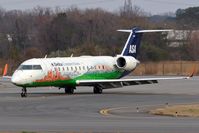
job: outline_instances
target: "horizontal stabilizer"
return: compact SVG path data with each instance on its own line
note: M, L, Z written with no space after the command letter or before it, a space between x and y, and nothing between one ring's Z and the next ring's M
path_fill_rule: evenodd
M173 30L171 29L164 29L162 30L138 30L134 32L137 33L146 33L159 32L168 32ZM122 32L128 32L129 33L133 31L131 30L119 29L121 30L117 30L117 31Z
M129 33L133 31L131 30L125 30L121 29L116 31L123 32L128 32Z
M139 30L135 32L138 33L146 33L159 32L168 32L173 30L171 29L165 29L163 30Z

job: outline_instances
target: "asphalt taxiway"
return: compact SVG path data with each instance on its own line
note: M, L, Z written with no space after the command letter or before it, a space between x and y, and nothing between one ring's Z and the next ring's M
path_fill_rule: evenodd
M65 91L50 87L44 88L33 88L28 90L28 98L22 98L20 96L21 88L16 87L8 82L0 82L0 131L14 131L18 132L22 131L49 132L94 132L125 132L148 133L188 133L195 133L199 131L199 118L174 117L160 116L155 116L148 113L149 110L162 106L180 104L199 103L199 77L195 77L188 80L170 80L160 81L159 84L149 85L134 86L108 90L104 90L104 94L97 95L92 93L92 88L83 88L81 87L76 90L74 95L67 95L62 93Z

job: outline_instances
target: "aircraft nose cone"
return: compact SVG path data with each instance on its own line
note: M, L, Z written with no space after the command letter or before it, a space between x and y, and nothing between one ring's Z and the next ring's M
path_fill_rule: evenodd
M14 75L11 79L11 82L14 84L20 84L20 82L19 78L18 78L15 76Z
M24 79L21 78L18 74L14 74L11 79L11 82L16 85L23 85L24 83Z

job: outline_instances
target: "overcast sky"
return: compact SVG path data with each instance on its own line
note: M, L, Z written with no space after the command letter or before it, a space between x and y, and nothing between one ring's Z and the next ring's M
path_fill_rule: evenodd
M99 7L105 9L109 11L118 11L120 6L121 7L124 3L124 0L0 0L0 6L5 9L8 10L19 9L23 10L27 9L31 9L37 6L48 7L54 8L58 6L62 8L67 8L73 6L74 6L78 7L82 9L89 8L94 8ZM197 6L199 6L199 0L132 0L133 5L136 5L142 8L144 11L149 12L153 14L161 14L167 12L175 12L177 9L182 8Z

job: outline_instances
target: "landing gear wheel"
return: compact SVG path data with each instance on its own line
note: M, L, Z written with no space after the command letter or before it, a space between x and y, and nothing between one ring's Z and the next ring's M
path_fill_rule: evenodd
M74 88L65 88L65 94L73 94L74 92Z
M93 91L94 94L102 94L103 90L102 88L98 86L94 86Z
M27 97L27 89L24 87L23 87L21 95L21 97Z

